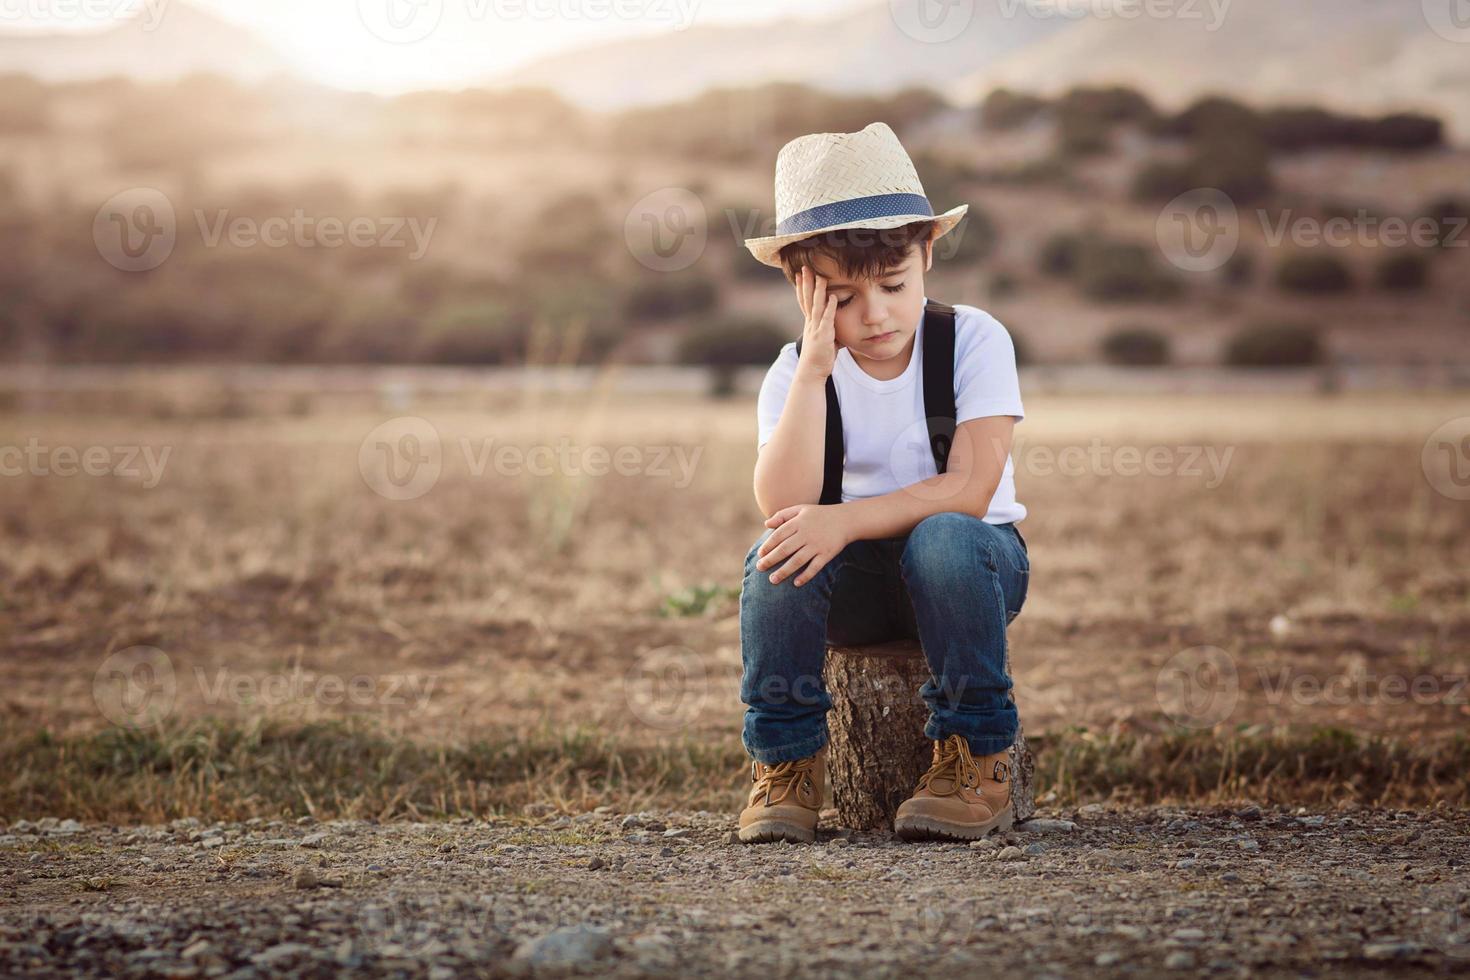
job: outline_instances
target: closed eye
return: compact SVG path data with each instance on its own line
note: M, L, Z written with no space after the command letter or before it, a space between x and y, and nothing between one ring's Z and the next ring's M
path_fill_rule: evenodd
M881 287L886 293L895 294L903 291L905 287L905 283L900 283L896 285L882 285ZM836 305L839 309L843 308L850 303L853 297L851 295L838 301Z

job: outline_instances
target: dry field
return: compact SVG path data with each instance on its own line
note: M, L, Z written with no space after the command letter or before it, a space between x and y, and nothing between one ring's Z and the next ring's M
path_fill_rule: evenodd
M281 399L199 389L184 396L138 393L2 404L0 446L16 447L0 485L0 754L11 776L0 794L0 816L140 819L481 814L541 801L570 812L599 804L735 810L743 773L737 608L741 562L761 523L748 487L754 452L753 404L679 396L539 393L443 397L407 391ZM1470 413L1462 395L1029 397L1015 455L1034 571L1027 606L1010 631L1017 700L1052 801L1465 804L1470 693L1470 503L1437 491L1420 464L1427 438L1443 423ZM394 458L402 487L380 479L384 451ZM99 475L63 475L74 452ZM605 449L607 475L586 475Z

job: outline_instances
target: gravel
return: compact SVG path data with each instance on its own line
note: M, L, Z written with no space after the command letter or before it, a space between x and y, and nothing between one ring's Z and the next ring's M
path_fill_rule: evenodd
M262 820L211 825L190 817L160 826L108 827L52 818L0 828L0 975L264 978L268 976L532 976L575 973L613 977L804 974L827 977L999 973L1048 976L1185 972L1227 977L1470 972L1470 814L1365 809L1317 814L1256 806L1209 810L1167 808L1055 810L986 841L910 844L885 833L847 832L824 825L814 846L731 844L734 815L701 811L621 814L604 807L584 815L536 806L502 819L434 823Z

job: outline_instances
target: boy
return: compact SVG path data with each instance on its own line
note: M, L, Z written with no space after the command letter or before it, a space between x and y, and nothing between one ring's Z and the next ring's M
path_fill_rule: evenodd
M768 527L747 554L740 606L745 747L752 757L748 804L739 819L742 841L812 841L823 803L829 698L821 680L826 644L864 644L918 637L933 676L919 691L931 711L924 734L934 741L932 765L897 812L894 831L906 839L972 839L1012 825L1007 750L1014 740L1018 719L1007 672L1006 626L1020 612L1029 582L1029 559L1016 524L1027 512L1016 500L1010 451L1014 424L1023 416L1011 339L998 320L973 307L932 303L925 293L924 273L932 267L934 241L958 224L967 204L935 217L905 149L881 121L854 133L817 133L783 146L776 163L777 235L745 241L757 259L786 272L805 319L801 341L786 345L764 379L758 402L759 436L753 490Z

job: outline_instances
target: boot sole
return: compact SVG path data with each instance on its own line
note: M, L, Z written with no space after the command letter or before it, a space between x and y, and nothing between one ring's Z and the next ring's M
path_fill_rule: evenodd
M983 838L993 831L1007 831L1014 825L1014 810L1008 805L1004 810L989 821L978 824L956 823L926 816L911 816L900 818L895 822L895 833L902 839L911 841L930 840L977 840Z
M812 843L815 839L815 830L785 820L765 820L755 822L739 830L738 835L742 843L770 843L780 841L789 841L795 843Z

